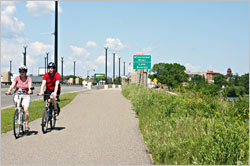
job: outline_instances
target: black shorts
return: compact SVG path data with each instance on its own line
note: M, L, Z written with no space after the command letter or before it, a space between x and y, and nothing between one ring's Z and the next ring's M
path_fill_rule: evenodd
M51 93L55 92L52 90L48 90L50 91L45 91L44 94L44 102L46 99L50 99L50 97ZM61 92L57 91L57 100L59 100L59 97L60 93Z

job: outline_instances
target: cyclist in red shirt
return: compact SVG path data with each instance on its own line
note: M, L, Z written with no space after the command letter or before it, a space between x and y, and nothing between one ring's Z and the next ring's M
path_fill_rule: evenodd
M59 96L61 91L60 82L60 75L59 73L55 71L56 65L55 63L51 62L48 65L49 72L48 72L44 74L42 83L41 88L39 95L42 96L44 94L49 94L50 96L50 98L54 106L54 109L57 115L59 115L60 109L58 105L57 103L56 105L56 100L57 96ZM45 101L48 97L48 95L45 95L44 98ZM46 84L46 90L44 93L43 91Z

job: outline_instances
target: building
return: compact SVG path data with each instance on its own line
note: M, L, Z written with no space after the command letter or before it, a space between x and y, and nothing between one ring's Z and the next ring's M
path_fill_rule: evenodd
M233 74L232 73L232 72L231 68L228 68L227 71L227 75Z
M192 79L195 75L199 75L205 77L203 78L207 79L207 75L206 72L191 72L187 70L185 70L185 73L188 74L189 78L189 81L192 81Z
M188 74L189 78L189 81L192 81L192 79L195 75L199 75L204 77L206 81L207 80L209 83L213 83L214 81L213 79L215 75L217 75L221 73L211 71L203 72L191 72L187 70L186 69L185 73Z
M214 83L214 80L213 79L215 75L219 75L221 73L217 72L209 71L207 73L206 71L206 76L207 76L206 80L210 83Z

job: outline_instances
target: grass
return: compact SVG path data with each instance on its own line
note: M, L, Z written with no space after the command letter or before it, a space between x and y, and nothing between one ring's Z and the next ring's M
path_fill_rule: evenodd
M215 96L202 95L198 93L188 92L184 92L178 96L169 95L165 92L149 90L135 85L124 85L122 92L124 96L130 99L133 109L137 114L139 118L139 126L143 136L145 143L152 155L155 165L230 165L248 165L249 161L249 101L243 97L233 101L228 101Z
M5 109L1 110L1 133L5 133L13 129L13 121L14 107L12 107ZM30 117L29 122L33 122L32 121L42 117L44 106L45 104L42 98L41 100L33 101L30 103L29 112ZM78 93L67 93L60 95L60 100L61 100L59 104L60 106L60 108L62 108L66 105L70 103L74 98L74 97L78 95Z

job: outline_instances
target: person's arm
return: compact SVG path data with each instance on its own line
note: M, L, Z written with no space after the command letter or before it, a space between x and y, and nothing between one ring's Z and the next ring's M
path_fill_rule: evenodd
M32 81L30 77L30 81L28 83L28 94L31 94L32 93L30 88L32 87Z
M15 79L13 82L12 80L12 83L8 90L5 94L10 94L14 87L15 87L16 83Z
M55 88L53 93L55 94L52 94L56 97L59 85L60 81L56 81L55 84Z
M39 95L42 96L44 92L43 93L44 89L44 88L46 84L46 80L42 80L42 83Z

